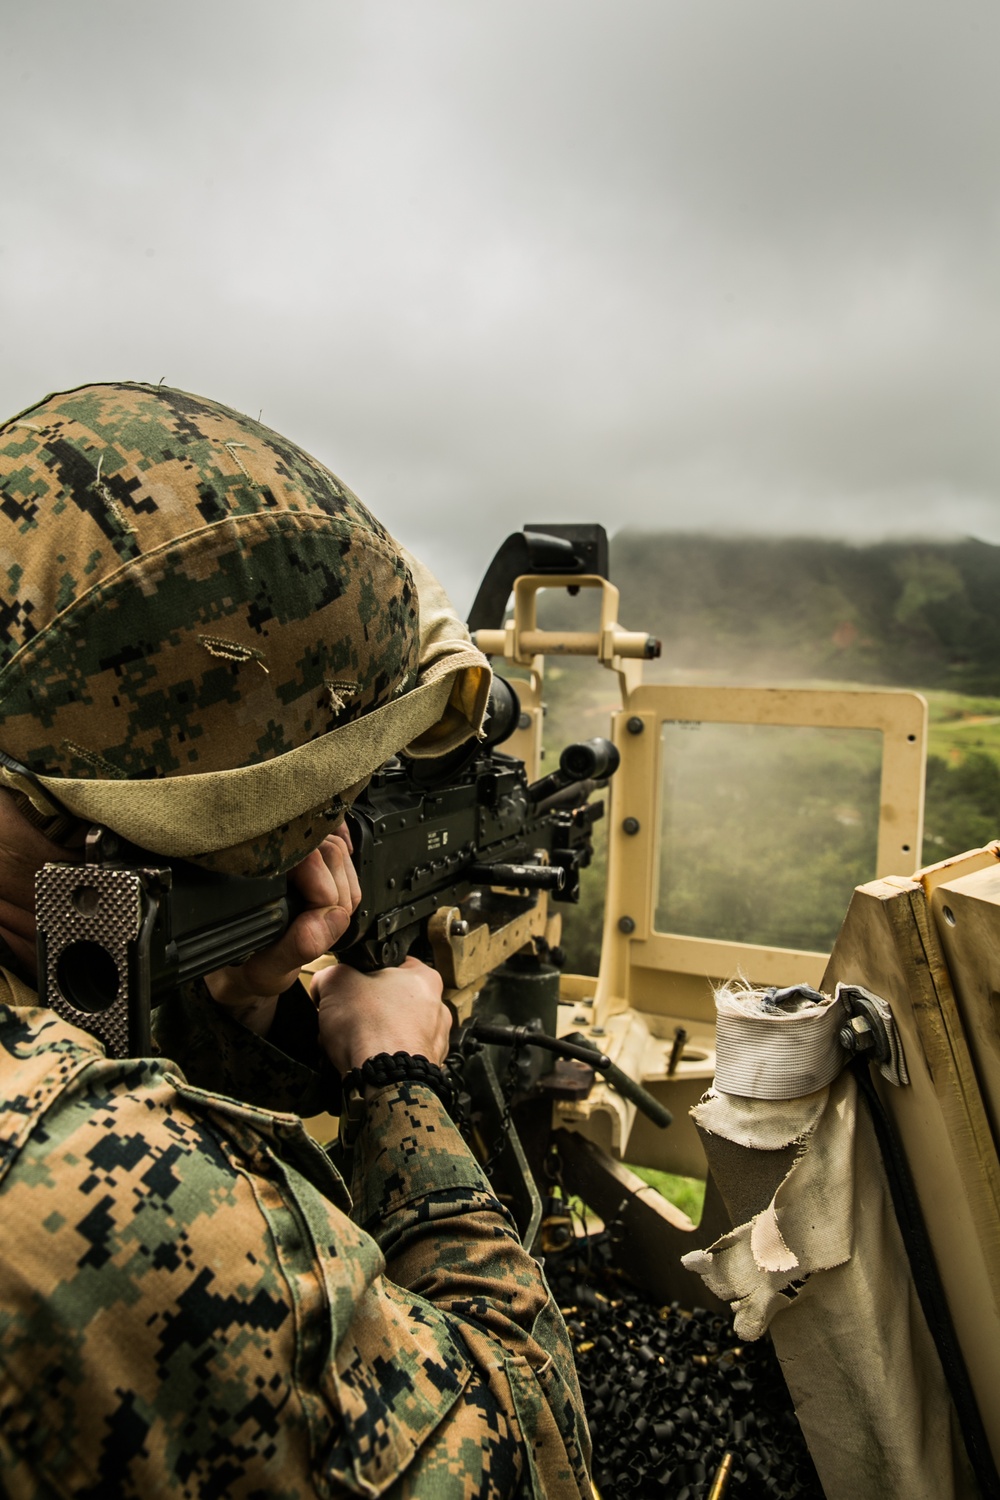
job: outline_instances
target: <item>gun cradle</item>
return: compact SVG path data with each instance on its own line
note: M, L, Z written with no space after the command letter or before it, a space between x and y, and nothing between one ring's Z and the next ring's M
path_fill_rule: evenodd
M490 973L532 940L543 939L551 947L558 945L562 917L549 912L548 892L542 891L523 897L487 891L475 891L461 905L440 907L429 919L427 929L436 967L443 977L445 988L444 998L453 1010L459 1023L468 1019L476 996Z

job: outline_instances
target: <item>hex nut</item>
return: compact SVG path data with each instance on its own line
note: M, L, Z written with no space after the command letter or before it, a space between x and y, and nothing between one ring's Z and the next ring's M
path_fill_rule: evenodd
M838 1038L844 1049L853 1054L865 1052L875 1047L876 1037L869 1021L865 1016L856 1015L851 1017L848 1023L839 1030Z

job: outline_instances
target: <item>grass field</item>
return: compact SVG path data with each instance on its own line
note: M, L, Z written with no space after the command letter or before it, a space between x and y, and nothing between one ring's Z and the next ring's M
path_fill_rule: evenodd
M705 1195L706 1185L704 1180L686 1177L630 1164L630 1169L656 1190L666 1199L686 1213L696 1225L700 1221Z
M974 697L943 691L928 691L924 694L929 704L928 753L939 756L951 765L959 764L971 750L985 753L1000 761L1000 698Z

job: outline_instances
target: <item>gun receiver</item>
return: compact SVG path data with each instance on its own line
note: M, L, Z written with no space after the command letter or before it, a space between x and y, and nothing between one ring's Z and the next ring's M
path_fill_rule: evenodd
M565 749L558 770L530 785L522 762L495 748L517 721L517 699L509 685L496 678L485 743L435 763L396 758L378 772L348 814L363 902L335 951L339 960L367 970L399 964L412 949L442 970L448 998L461 1017L466 1000L496 966L531 939L544 940L549 921L547 901L572 902L579 900L579 874L591 859L593 825L603 814L603 804L587 800L616 770L619 756L611 741L597 739Z

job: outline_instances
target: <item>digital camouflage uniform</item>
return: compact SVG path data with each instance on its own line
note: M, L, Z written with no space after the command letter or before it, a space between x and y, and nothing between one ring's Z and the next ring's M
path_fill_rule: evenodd
M110 1061L94 1039L39 1006L12 964L0 976L0 1489L10 1497L147 1495L300 1497L351 1494L427 1497L589 1494L588 1444L566 1331L541 1275L434 1093L409 1083L380 1090L368 1107L355 1153L353 1196L298 1117L318 1107L314 1068L244 1030L192 986L160 1008L160 1058ZM420 621L411 574L392 541L328 471L254 422L178 392L119 385L56 396L0 431L0 572L9 578L0 606L0 749L40 774L106 780L198 774L279 756L359 715L374 714L417 683ZM319 841L341 812L332 798L204 861L232 870L285 869ZM175 500L185 485L199 518Z

